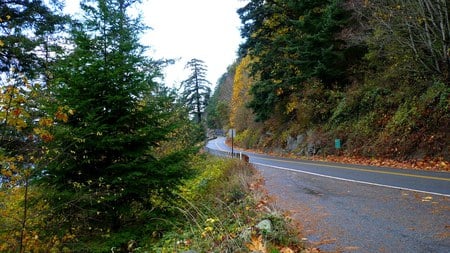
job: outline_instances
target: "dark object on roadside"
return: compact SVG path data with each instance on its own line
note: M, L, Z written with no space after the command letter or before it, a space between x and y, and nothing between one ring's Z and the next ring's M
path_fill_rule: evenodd
M241 160L242 160L247 163L249 163L249 156L245 154L242 154L242 156Z

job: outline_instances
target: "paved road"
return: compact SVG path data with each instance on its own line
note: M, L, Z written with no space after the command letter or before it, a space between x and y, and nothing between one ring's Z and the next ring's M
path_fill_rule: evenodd
M291 213L292 217L301 222L306 236L324 250L332 250L342 252L450 252L450 173L428 172L331 163L316 162L277 158L258 154L246 153L264 177L269 193L275 196L278 205ZM224 151L231 150L224 144L224 137L208 142L209 149Z

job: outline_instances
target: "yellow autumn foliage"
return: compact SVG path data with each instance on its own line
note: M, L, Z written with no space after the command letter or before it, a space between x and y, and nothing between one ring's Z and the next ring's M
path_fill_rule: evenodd
M248 68L251 62L250 56L245 56L239 63L236 69L234 80L231 103L230 118L230 125L234 128L239 132L250 126L253 122L253 116L250 109L246 108L246 104L250 99L249 90L254 81L249 75L249 71Z
M36 103L42 94L41 86L37 84L32 85L25 75L16 71L15 69L11 69L7 76L0 80L0 136L2 141L0 148L0 175L1 179L0 186L0 252L59 252L66 251L62 243L71 240L71 235L67 234L50 238L47 230L48 222L46 214L50 211L47 203L41 196L41 189L30 185L31 175L42 161L42 155L45 151L37 140L50 141L54 138L50 131L56 120L65 121L71 109L64 107L57 111L57 115L49 115L45 117L36 113Z
M60 236L49 236L45 228L47 226L46 213L51 210L47 202L41 198L41 193L39 189L34 187L29 187L27 194L28 201L34 204L28 207L26 221L26 226L23 232L22 245L22 252L70 252L62 245L73 240L73 235L68 233ZM20 246L20 240L22 229L25 187L12 187L14 188L0 190L0 252L19 252Z

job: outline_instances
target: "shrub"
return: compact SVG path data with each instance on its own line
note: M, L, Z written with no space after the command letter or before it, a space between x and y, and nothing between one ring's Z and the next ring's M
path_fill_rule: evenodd
M281 244L297 244L295 231L288 223L280 212L271 212L268 207L263 212L261 208L267 203L266 196L254 188L259 181L255 180L254 169L249 165L238 160L214 158L210 157L196 165L198 176L185 182L184 186L180 188L178 201L176 207L182 215L179 219L173 222L173 229L167 232L149 247L152 252L181 252L194 249L198 252L249 252L247 245L253 235L258 233L264 236L264 240L274 249ZM265 218L270 219L276 228L271 234L262 234L262 231L256 231L254 227L258 222Z
M255 148L258 144L259 137L259 133L256 131L252 129L245 129L245 130L237 134L236 138L234 140L236 144L237 145L243 148L249 149L250 148Z

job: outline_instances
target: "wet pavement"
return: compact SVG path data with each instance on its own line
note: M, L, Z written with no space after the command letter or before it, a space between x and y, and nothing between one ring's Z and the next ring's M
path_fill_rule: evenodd
M336 252L450 252L450 201L449 197L388 188L351 182L335 180L328 178L278 169L266 166L257 165L256 167L265 179L267 191L274 197L277 206L289 212L293 219L301 224L304 235L313 245L323 251Z

